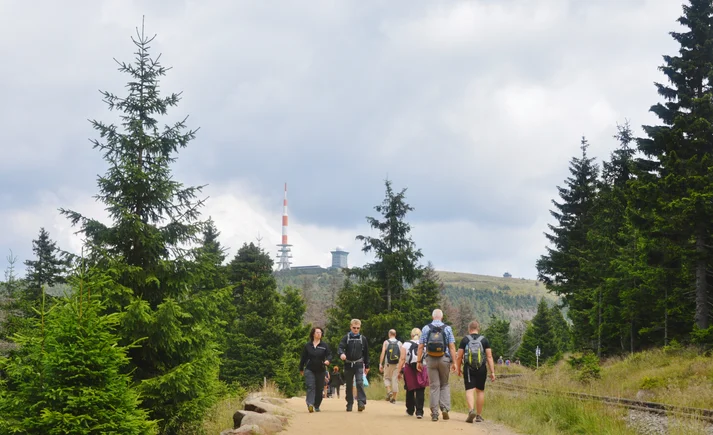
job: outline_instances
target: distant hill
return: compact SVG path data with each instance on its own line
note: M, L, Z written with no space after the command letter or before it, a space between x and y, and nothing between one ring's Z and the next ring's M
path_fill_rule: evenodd
M542 297L552 304L557 300L556 296L548 293L543 284L534 280L511 277L507 278L446 271L437 271L443 285L444 310L449 321L461 331L473 317L487 325L491 315L510 320L514 329L521 329L523 322L532 318L536 312L537 304ZM324 326L326 322L326 310L332 307L345 278L341 271L318 268L308 268L275 273L279 289L290 286L302 289L307 305L306 322Z

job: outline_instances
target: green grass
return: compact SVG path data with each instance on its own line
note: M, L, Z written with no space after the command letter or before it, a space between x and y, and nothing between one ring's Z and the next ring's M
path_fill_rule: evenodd
M522 295L533 295L538 299L544 296L549 300L557 300L556 296L548 292L543 284L539 283L535 280L516 278L508 278L473 274L456 272L438 271L439 276L444 285L449 285L455 287L471 288L483 290L488 289L496 292L501 290L507 286L510 289L505 291L513 296Z

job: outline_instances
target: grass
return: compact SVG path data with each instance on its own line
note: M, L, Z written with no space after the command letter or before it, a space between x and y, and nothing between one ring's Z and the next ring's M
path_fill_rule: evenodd
M517 366L505 367L498 366L496 370L499 375L519 373L523 377L500 382L510 382L557 391L579 391L599 395L617 396L634 398L642 386L646 386L648 393L652 395L648 400L675 404L682 406L713 407L711 400L713 396L713 358L702 356L692 349L682 349L674 351L657 350L640 353L630 357L612 359L604 363L601 371L602 379L586 385L575 381L573 370L563 361L552 367L544 367L537 371ZM636 429L627 425L627 409L590 402L545 395L534 395L498 389L497 382L486 384L486 401L483 415L485 419L497 421L524 434L558 435L563 434L590 434L594 435L617 434L637 434ZM710 427L699 421L670 417L666 433L678 435L688 434L697 435L709 434ZM451 406L455 412L468 412L462 378L451 375ZM381 380L374 379L366 391L369 400L385 400L386 391ZM405 400L405 392L399 391L399 400ZM426 408L428 405L428 391L426 391Z
M509 287L508 294L514 295L533 295L538 299L544 296L547 300L555 300L557 297L547 291L543 283L539 283L535 280L516 278L515 277L509 278L445 271L438 271L438 276L444 284L456 287L479 289L489 289L493 291L502 291L505 286Z
M206 434L218 434L225 430L233 427L233 414L237 411L243 408L243 402L250 392L240 387L226 387L223 397L211 410L204 421L203 427ZM256 391L258 391L272 397L284 397L274 383L268 382L266 386Z

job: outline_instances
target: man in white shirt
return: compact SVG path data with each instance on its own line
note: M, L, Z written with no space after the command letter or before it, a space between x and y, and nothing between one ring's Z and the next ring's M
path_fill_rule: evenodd
M380 358L379 368L380 372L384 374L384 384L387 390L387 395L386 400L395 403L398 392L398 381L400 374L398 367L401 353L402 343L396 339L396 331L392 329L388 332L389 338L383 342Z

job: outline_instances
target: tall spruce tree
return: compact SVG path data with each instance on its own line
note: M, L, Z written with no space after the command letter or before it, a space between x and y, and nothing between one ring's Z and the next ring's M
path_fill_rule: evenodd
M490 317L488 326L481 332L488 340L490 344L494 358L498 358L500 356L504 356L510 359L514 354L514 348L510 334L510 321L503 319L499 319L494 316Z
M27 288L25 292L25 298L31 301L39 301L42 293L42 287L45 285L50 287L56 284L65 282L64 274L66 273L66 262L57 256L60 251L55 242L49 238L49 233L43 228L41 228L37 239L32 241L33 248L32 249L35 256L35 260L26 260L24 263L26 267L26 278Z
M173 434L199 424L217 398L219 360L214 329L211 323L216 311L216 294L200 289L201 269L190 256L186 247L197 242L203 225L198 219L202 201L196 200L201 187L186 187L172 177L171 168L177 153L195 138L195 130L187 129L185 119L160 128L158 118L166 115L169 108L177 106L181 94L160 95L159 82L168 69L150 55L150 45L155 37L147 37L142 26L133 40L136 50L134 63L119 62L119 71L128 75L127 93L123 96L101 92L109 109L120 113L121 122L119 126L94 120L91 124L101 138L92 141L95 149L100 150L109 167L106 174L98 178L99 194L95 197L106 205L110 220L108 225L70 210L61 210L80 230L88 242L88 259L113 278L114 285L103 290L108 309L124 313L119 331L122 346L141 340L141 345L129 350L133 379L140 387L144 408L150 411L151 417L160 421L160 433Z
M661 125L643 127L647 137L638 140L638 149L646 156L637 162L642 175L638 188L638 196L644 200L643 208L649 211L647 224L653 226L653 236L665 238L680 250L680 262L673 258L667 266L676 266L687 271L683 285L695 288L695 312L692 321L699 330L706 330L711 323L709 270L713 261L711 242L713 223L710 218L713 213L713 129L713 89L711 80L713 76L713 5L710 0L692 0L683 7L683 15L677 20L687 31L669 33L680 45L679 56L663 56L664 64L660 69L667 77L669 84L655 83L659 94L666 102L653 105L650 110L660 118ZM668 290L679 286L674 282L677 278L669 275L664 285Z
M382 219L367 216L367 220L372 229L379 230L379 237L358 235L356 239L363 242L362 252L373 253L377 259L372 263L368 264L361 268L353 268L349 270L351 275L375 280L383 290L386 303L386 310L391 312L393 300L401 299L404 295L404 289L414 283L423 274L423 268L417 263L423 255L420 249L416 249L415 245L410 236L411 226L405 219L408 212L415 210L405 202L405 188L398 193L394 192L390 179L385 181L386 193L383 203L373 208L382 215Z
M223 366L221 370L221 378L228 382L237 382L244 386L256 386L262 383L264 377L272 378L279 368L284 334L283 323L286 319L280 305L280 299L275 278L272 273L273 259L261 248L251 243L242 246L228 266L228 277L232 287L233 305L231 309L233 320L228 326L227 335L227 351L223 356ZM296 323L290 319L290 324Z
M543 297L538 305L537 313L531 321L526 330L523 337L522 342L515 355L516 358L520 359L522 364L529 367L535 367L537 363L536 348L540 348L539 364L541 365L560 351L557 345L558 341L555 329L552 324L552 320L551 311Z
M537 263L538 279L544 282L548 289L562 297L569 310L569 316L575 325L576 341L579 346L593 346L596 332L591 326L589 317L593 306L592 286L591 277L586 274L586 267L588 248L587 232L593 220L592 210L596 196L597 166L587 153L588 141L582 137L581 144L581 157L572 159L570 165L571 176L565 181L566 187L558 187L562 202L552 201L556 209L549 211L557 221L556 225L547 224L551 232L545 234L552 246L547 248L547 254L540 257Z

